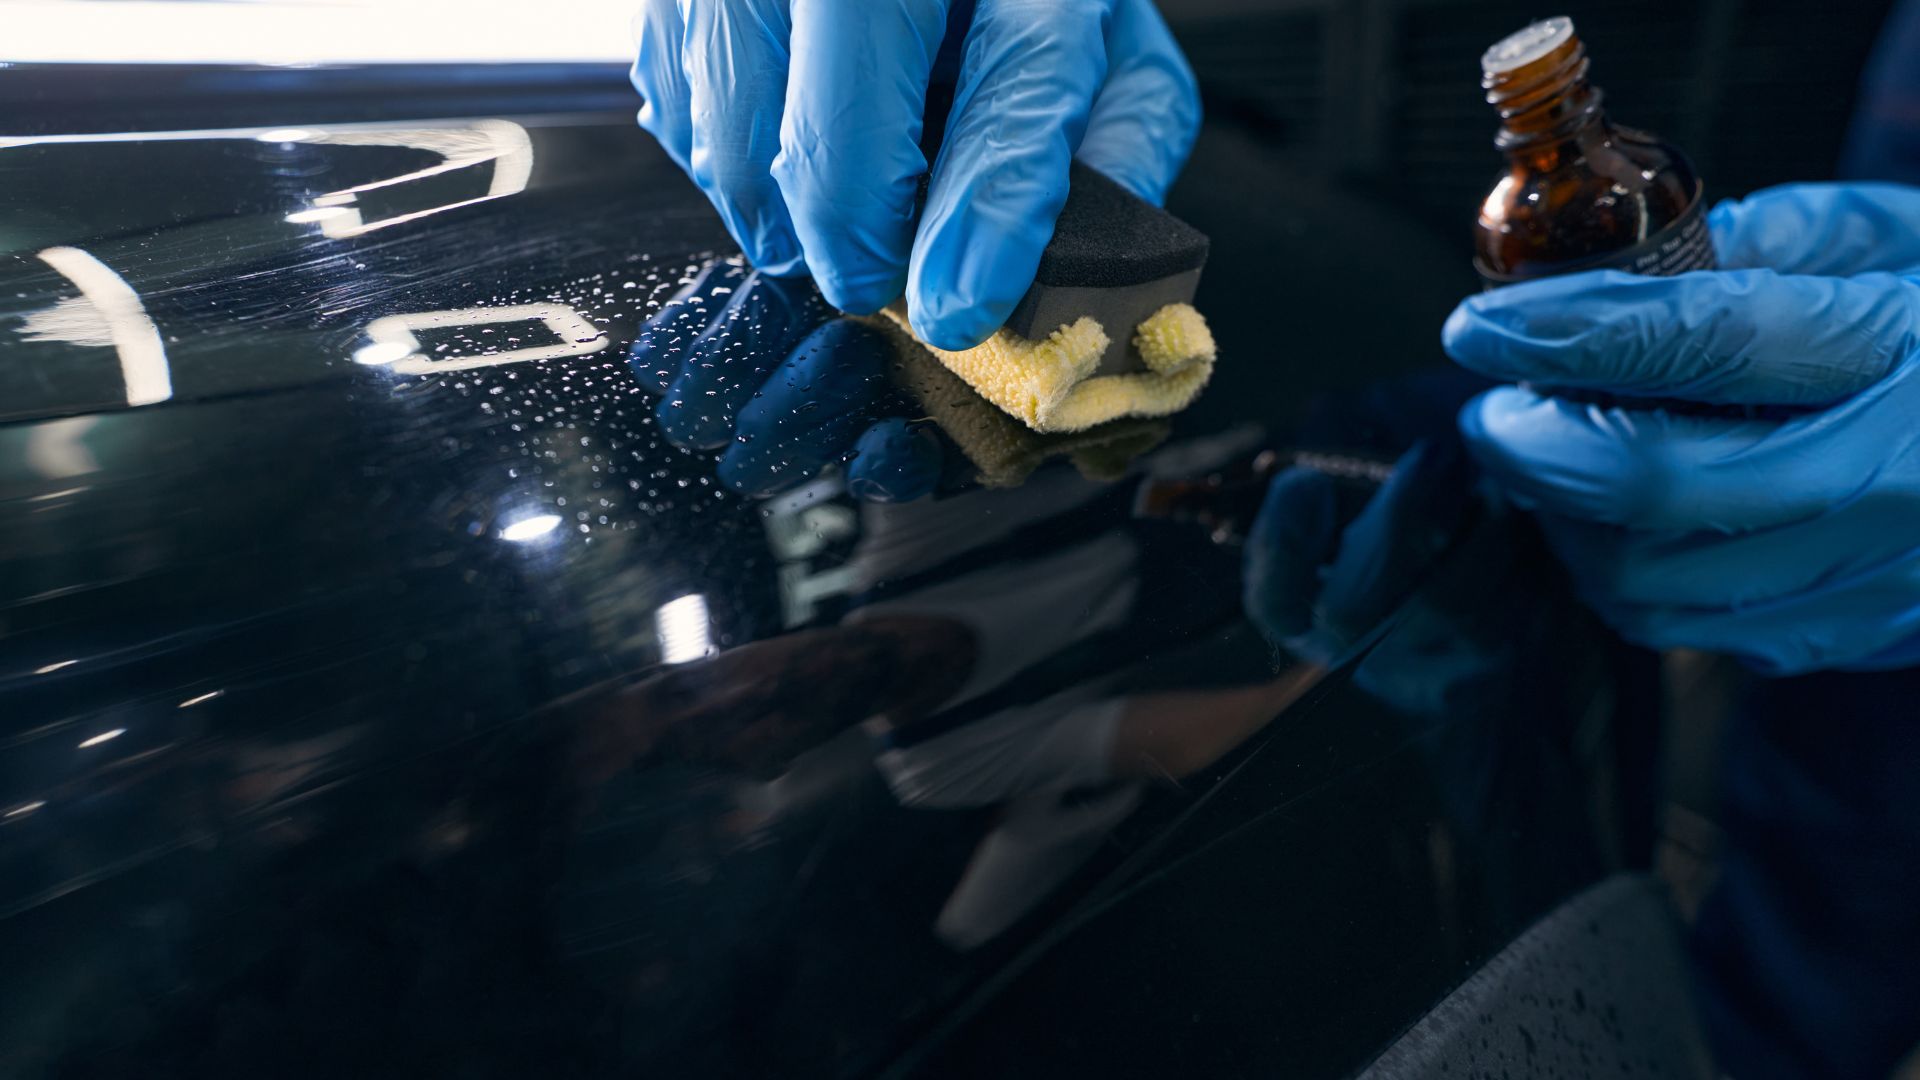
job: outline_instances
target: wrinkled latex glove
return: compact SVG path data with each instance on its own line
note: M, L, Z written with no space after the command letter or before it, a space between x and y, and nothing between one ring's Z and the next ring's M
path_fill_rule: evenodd
M923 339L945 349L971 348L999 328L1029 286L1067 193L1068 161L1076 156L1150 202L1159 203L1192 146L1200 115L1195 79L1150 0L976 0L961 54L953 106L918 225L914 197L927 165L920 144L926 90L953 8L969 0L647 0L636 22L639 49L631 79L646 100L638 119L710 197L753 265L772 276L811 273L832 305L855 314L869 314L906 293L913 330Z
M1766 673L1791 674L1826 668L1889 668L1920 660L1920 189L1885 184L1786 186L1715 207L1709 218L1723 270L1656 279L1599 271L1510 286L1464 300L1445 324L1443 345L1460 364L1500 380L1727 405L1783 406L1784 419L1738 419L1592 406L1515 385L1492 390L1467 404L1459 421L1476 459L1517 504L1534 511L1587 601L1626 638L1657 648L1688 647L1735 654Z
M779 279L726 261L705 267L646 324L630 352L630 365L642 385L661 396L654 413L664 436L685 449L724 450L716 472L724 484L749 495L771 495L798 485L832 464L845 461L848 493L872 501L907 501L932 492L939 478L942 453L932 432L885 413L897 403L886 373L891 354L885 338L862 323L835 315L806 279Z
M1273 478L1248 536L1243 555L1243 608L1268 641L1305 662L1334 666L1407 598L1456 531L1469 501L1457 446L1421 440L1397 461L1393 474L1347 522L1342 520L1342 503L1353 501L1353 482L1298 465Z

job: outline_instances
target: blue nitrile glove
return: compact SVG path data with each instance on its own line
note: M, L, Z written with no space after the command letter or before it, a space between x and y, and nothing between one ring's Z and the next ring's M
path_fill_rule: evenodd
M1344 527L1340 517L1341 485L1353 483L1304 466L1289 467L1273 479L1244 546L1243 607L1267 640L1303 661L1332 666L1407 597L1459 526L1468 498L1455 444L1420 441L1400 457L1391 476Z
M906 293L912 325L921 338L946 349L970 348L999 328L1029 286L1066 194L1069 160L1075 156L1157 205L1185 159L1200 122L1196 81L1150 0L976 0L959 65L954 101L921 220L914 222L915 192L927 166L920 144L926 89L956 0L647 0L637 21L638 47L632 80L646 100L638 118L713 201L753 265L774 276L811 272L828 300L845 311L866 315Z
M850 494L873 501L907 501L932 492L940 475L941 449L932 432L883 414L895 398L886 374L891 348L878 332L854 320L835 316L806 279L777 279L728 261L704 268L647 323L632 348L629 362L642 384L661 396L655 416L664 436L684 449L725 450L716 471L724 484L750 495L771 495L800 484L833 463L847 461L846 481Z
M1920 189L1885 184L1785 186L1716 207L1709 218L1723 269L1660 279L1597 271L1505 287L1464 300L1444 326L1444 347L1462 365L1499 379L1707 403L1794 407L1781 419L1723 418L1581 404L1520 386L1495 389L1467 404L1460 423L1475 457L1518 504L1535 511L1588 602L1627 638L1655 647L1689 647L1735 654L1764 672L1787 674L1826 668L1887 668L1920 663Z

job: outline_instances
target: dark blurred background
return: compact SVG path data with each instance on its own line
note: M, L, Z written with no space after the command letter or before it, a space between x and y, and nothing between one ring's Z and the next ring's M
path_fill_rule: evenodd
M1885 0L1848 0L1818 5L1792 0L1470 0L1186 0L1162 5L1200 76L1211 114L1251 124L1300 169L1377 187L1444 226L1477 204L1499 163L1491 148L1495 120L1479 94L1477 57L1493 41L1537 18L1569 14L1588 46L1594 83L1606 90L1609 113L1617 122L1658 132L1686 150L1705 177L1712 197L1726 197L1780 182L1831 177L1839 157L1862 66L1891 4Z

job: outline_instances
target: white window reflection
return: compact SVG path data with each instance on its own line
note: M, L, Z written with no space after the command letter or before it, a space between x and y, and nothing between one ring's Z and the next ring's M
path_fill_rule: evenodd
M704 595L690 594L668 602L655 612L655 625L662 661L668 664L681 664L705 658L715 651L712 640L710 615Z
M562 517L552 514L538 514L521 519L504 527L499 534L501 539L517 543L528 543L552 532L562 523Z
M282 218L291 224L316 226L329 238L351 237L466 206L517 194L528 186L534 157L531 137L525 127L509 120L489 118L431 123L356 123L297 128L281 127L59 135L0 136L0 149L40 144L69 143L146 142L240 139L267 143L408 148L435 154L439 160L421 169L313 196L305 204L290 207ZM476 181L472 196L429 204L369 218L358 200L362 194L396 188L427 178L469 169L485 170L484 188Z
M365 332L372 343L355 350L353 359L362 365L385 366L404 374L425 374L596 353L609 345L609 337L578 311L562 303L510 305L411 313L383 317L370 323ZM449 352L425 356L415 332L431 329L450 329L532 321L538 321L555 336L553 343L467 355Z
M516 194L526 188L532 171L533 151L530 135L522 125L501 119L486 119L428 127L394 127L383 125L344 125L325 129L268 131L257 137L265 140L268 135L300 135L276 141L345 146L397 146L427 151L441 156L441 161L423 169L315 196L308 207L288 215L286 221L318 224L323 234L335 238L351 237L453 209ZM366 221L357 203L359 195L459 170L491 165L491 173L485 193Z
M98 416L79 416L43 422L30 430L24 455L25 462L29 469L46 479L62 479L89 474L100 469L99 462L85 441L87 436L101 421Z
M345 207L331 206L298 211L288 214L283 218L286 222L294 224L306 224L322 222L337 218L352 217L358 220L357 213Z
M64 300L49 309L30 316L19 331L31 341L59 341L82 346L112 346L118 354L128 406L140 406L167 400L172 396L171 374L163 340L135 290L116 272L87 251L70 247L52 247L39 252L38 257L68 280L82 294L79 298Z

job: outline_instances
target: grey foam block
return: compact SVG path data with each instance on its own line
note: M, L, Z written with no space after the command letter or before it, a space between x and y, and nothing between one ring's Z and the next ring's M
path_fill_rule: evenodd
M1112 341L1099 366L1102 374L1143 368L1131 341L1135 326L1163 306L1192 300L1208 251L1208 237L1165 211L1143 201L1100 172L1076 161L1071 167L1069 193L1048 246L1043 251L1034 282L1007 321L1007 328L1024 337L1039 338L1086 315L1099 321Z

